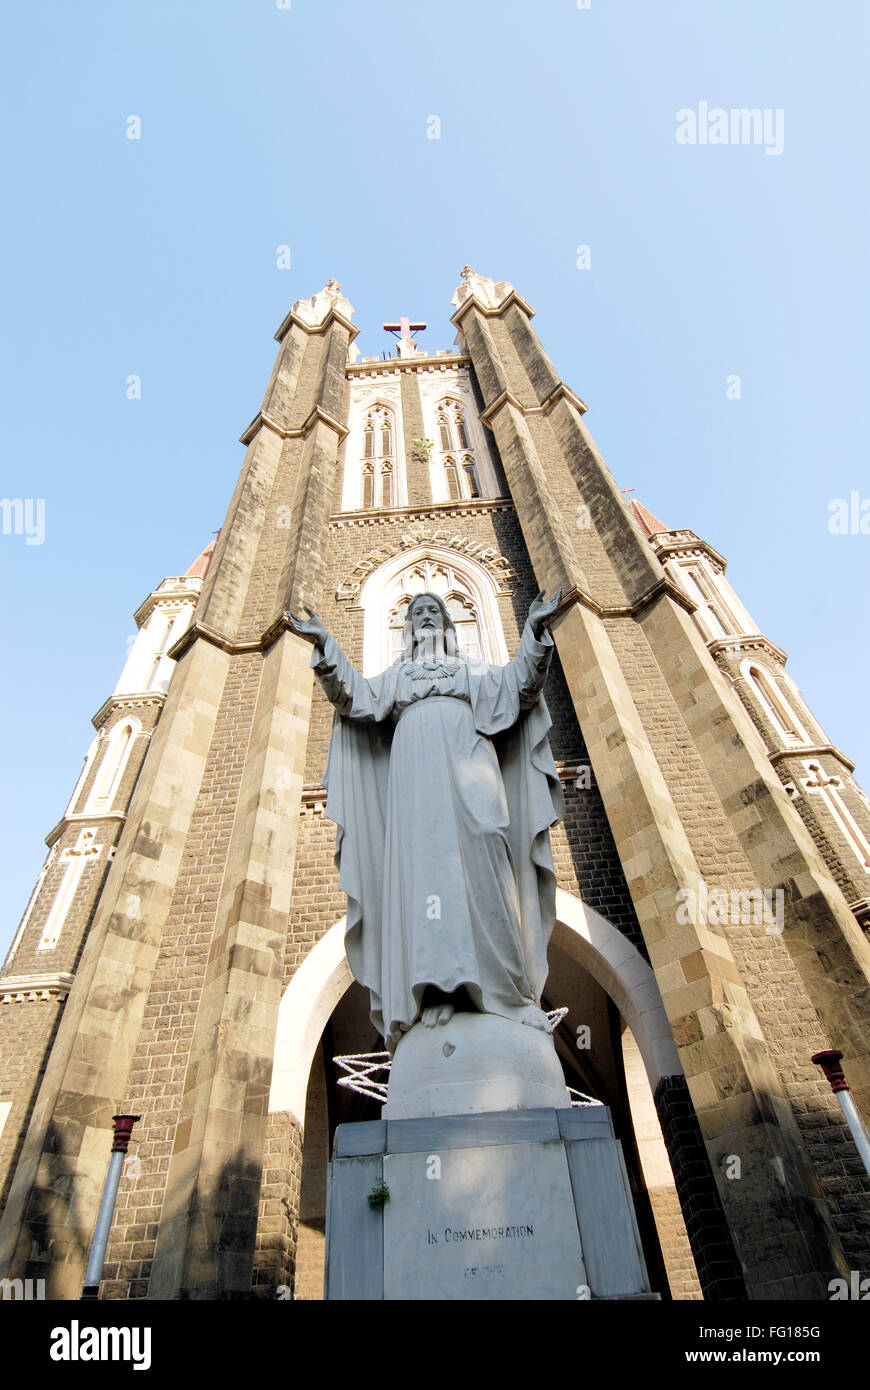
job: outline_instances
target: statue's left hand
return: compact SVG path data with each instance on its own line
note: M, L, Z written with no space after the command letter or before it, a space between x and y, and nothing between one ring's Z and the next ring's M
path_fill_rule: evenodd
M305 604L305 608L310 617L307 621L288 611L285 615L291 630L310 641L323 651L328 636L328 632L322 621L311 608Z
M541 634L547 622L557 610L560 604L562 595L562 590L560 586L556 591L554 597L548 602L545 598L545 591L540 591L536 598L530 605L528 616L528 621L536 639L540 640Z

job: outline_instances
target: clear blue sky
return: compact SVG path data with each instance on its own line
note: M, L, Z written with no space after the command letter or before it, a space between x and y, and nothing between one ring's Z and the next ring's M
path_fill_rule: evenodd
M451 346L450 298L464 264L513 283L537 309L535 324L560 373L591 406L586 419L615 475L670 526L690 526L728 556L731 579L761 629L790 653L789 667L827 731L869 781L868 535L828 532L829 501L870 494L866 441L867 5L858 2L645 0L537 0L445 0L425 5L395 0L193 0L42 2L6 7L2 38L3 497L45 499L44 543L0 535L5 677L1 693L5 777L0 947L9 942L45 853L43 837L61 815L93 732L90 721L118 680L136 607L164 575L183 571L222 522L244 451L236 438L258 409L275 354L272 335L292 302L337 277L355 308L363 354L391 345L379 325L403 313L428 321L427 346ZM783 111L784 147L677 143L676 112L702 103ZM128 375L141 376L142 399L126 399ZM728 375L741 376L742 398L726 399ZM591 269L577 269L577 246L591 247ZM141 117L141 140L127 139L128 116ZM291 269L277 268L278 246L291 246ZM441 139L426 138L431 115L441 118Z

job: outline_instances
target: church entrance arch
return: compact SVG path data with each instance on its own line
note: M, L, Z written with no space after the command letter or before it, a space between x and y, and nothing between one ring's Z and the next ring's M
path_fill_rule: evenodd
M348 991L357 990L347 962L344 945L345 918L336 921L309 953L284 991L278 1016L269 1109L289 1115L303 1130L303 1210L300 1214L297 1278L299 1298L318 1298L322 1276L323 1214L313 1211L312 1194L325 1194L325 1170L333 1125L336 1118L333 1020L340 1013L345 1022L340 1031L347 1040L347 1017L352 1013L351 1030L359 1040L358 1051L376 1050L378 1044L362 1022L363 996L349 1010ZM633 944L601 914L564 890L556 890L556 920L550 952L580 968L611 1001L627 1028L623 1044L625 1090L640 1166L647 1186L669 1276L679 1262L685 1264L689 1245L684 1235L672 1238L673 1223L682 1224L668 1161L651 1097L661 1077L681 1074L681 1067L652 970ZM566 1058L576 1042L572 1034L571 1043L560 1037L558 1050ZM681 1297L696 1297L691 1269ZM548 1002L559 1006L573 1001L553 996ZM567 977L552 981L557 992Z

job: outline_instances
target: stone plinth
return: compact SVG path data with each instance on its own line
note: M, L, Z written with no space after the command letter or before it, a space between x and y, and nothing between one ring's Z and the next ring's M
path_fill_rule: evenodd
M652 1299L622 1157L606 1106L580 1109L547 1108L343 1125L337 1129L329 1178L325 1298L335 1300L437 1300L442 1301ZM371 1205L369 1195L380 1192L380 1204Z

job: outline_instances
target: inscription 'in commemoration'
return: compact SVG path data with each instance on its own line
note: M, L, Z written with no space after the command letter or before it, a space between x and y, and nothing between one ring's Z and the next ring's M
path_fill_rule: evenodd
M534 1226L529 1224L516 1226L477 1228L443 1228L443 1244L475 1241L521 1239L534 1237ZM427 1243L431 1245L439 1244L439 1234L428 1229L427 1234Z

